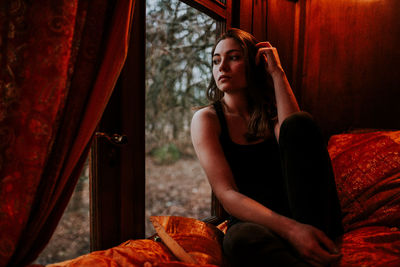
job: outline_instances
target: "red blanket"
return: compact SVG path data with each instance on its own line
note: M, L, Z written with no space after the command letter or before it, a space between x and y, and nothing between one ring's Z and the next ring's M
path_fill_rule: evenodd
M400 266L400 130L389 132L375 132L360 134L342 134L331 137L328 147L331 156L343 215L343 224L346 231L342 239L338 241L343 256L337 266ZM221 247L221 237L215 227L192 219L184 218L173 218L170 225L164 225L167 232L190 254L198 259L201 264L197 265L180 263L162 243L149 240L131 240L108 250L94 252L63 263L56 264L51 266L162 266L167 267L178 266L223 266L223 261Z
M390 132L375 132L360 134L343 134L334 136L330 139L328 149L331 156L340 201L343 214L343 223L346 232L341 241L341 249L343 256L339 266L400 266L400 139L400 131L392 131Z

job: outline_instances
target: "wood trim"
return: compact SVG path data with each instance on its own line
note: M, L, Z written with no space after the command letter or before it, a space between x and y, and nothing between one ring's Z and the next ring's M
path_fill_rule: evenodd
M253 32L253 1L255 0L251 0L249 1L240 1L240 20L239 18L240 24L240 29L244 30L251 33Z
M225 24L225 29L228 28L233 27L232 22L233 24L233 14L234 10L233 9L233 5L232 1L235 1L233 0L226 0L226 16L225 21L221 21Z
M278 49L278 51L282 65L295 94L297 96L296 86L293 83L293 73L298 66L293 66L293 56L294 51L298 51L294 47L294 42L295 20L296 4L286 0L285 1L279 0L268 0L267 7L267 40L270 41L272 45Z
M293 54L292 75L292 85L296 93L299 103L302 103L302 81L304 74L305 41L306 27L306 10L307 0L301 0L295 4L294 24L293 41Z
M228 28L232 27L232 22L234 18L233 13L233 1L238 2L234 0L225 0L224 3L220 1L212 0L179 0L190 6L197 9L202 12L206 14L217 21L217 36L223 32Z
M255 37L260 41L264 41L267 40L267 1L265 0L258 0L260 1L255 1L253 5L252 24L252 32Z
M105 138L96 137L92 148L91 161L92 170L91 179L91 251L106 249L117 245L129 239L144 238L144 220L145 216L144 207L145 201L144 197L145 189L144 183L145 179L144 148L144 100L145 88L144 82L145 64L145 1L136 1L128 54L125 64L97 130L111 136L114 133L127 135L128 145L116 145L110 142Z
M97 179L98 175L98 164L99 160L98 155L99 155L96 137L93 142L89 156L90 171L89 172L89 194L90 200L89 198L90 204L90 251L96 250L97 244L101 243L101 235L100 231L101 227L101 221L99 217L100 211L101 209L99 204L99 200L98 183Z
M130 239L141 239L145 237L145 135L145 42L146 38L145 27L145 1L136 1L141 3L136 5L136 11L134 15L132 36L130 40L129 51L124 69L121 74L121 83L122 89L121 101L123 109L122 116L122 127L125 133L128 137L128 144L121 154L124 162L121 168L121 182L120 186L121 212L120 222L121 228L120 236L123 241Z
M227 4L224 4L218 1L212 0L180 0L183 2L195 8L204 13L217 20L226 20L228 17L228 7L230 3L233 0L227 0Z
M120 201L118 192L120 185L120 179L110 179L110 177L120 177L119 173L120 151L120 147L115 147L104 138L95 137L91 153L91 160L92 171L90 185L91 190L90 197L90 218L91 216L90 243L91 251L105 249L117 244L120 230L119 225L119 205ZM116 129L115 125L110 126L110 118L113 117L110 113L109 109L118 97L118 90L115 90L111 98L98 129L100 131L108 129L115 129L120 132L120 129Z

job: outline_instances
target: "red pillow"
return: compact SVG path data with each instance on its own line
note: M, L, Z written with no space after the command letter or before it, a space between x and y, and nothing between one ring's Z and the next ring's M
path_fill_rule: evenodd
M380 132L341 134L332 136L329 141L328 148L332 161L338 193L343 214L343 223L346 231L368 225L374 225L395 226L400 224L400 131L378 131Z

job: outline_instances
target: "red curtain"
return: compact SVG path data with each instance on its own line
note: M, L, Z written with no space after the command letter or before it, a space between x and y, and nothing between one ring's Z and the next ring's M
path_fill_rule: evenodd
M89 150L92 137L124 63L127 52L130 25L135 0L69 0L65 1L43 0L34 1L26 0L3 0L0 5L0 190L0 266L23 266L34 260L48 242L70 198Z

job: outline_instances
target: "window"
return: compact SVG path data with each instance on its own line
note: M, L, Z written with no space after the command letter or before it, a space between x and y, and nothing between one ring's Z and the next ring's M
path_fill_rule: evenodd
M134 19L128 57L125 65L98 129L100 131L110 135L117 134L126 135L128 142L124 145L115 145L99 138L95 140L92 151L92 164L93 176L91 186L91 250L105 249L119 244L128 239L145 238L145 232L145 102L145 1L136 1ZM184 2L217 20L216 31L221 31L225 26L224 20L230 24L231 1L227 1L227 5L211 0L185 0Z
M44 249L34 263L45 265L58 262L59 262L77 257L84 254L89 253L90 245L89 241L90 237L89 216L89 160L87 160L85 164L80 177L67 207L53 235L45 249Z
M193 112L193 107L207 104L205 93L211 75L210 64L210 53L216 38L216 22L208 16L178 0L167 1L163 0L148 0L147 4L146 19L146 123L145 127L146 135L146 236L151 236L153 229L149 220L149 215L169 215L193 217L200 219L210 216L211 192L203 171L195 156L190 137L190 123Z

